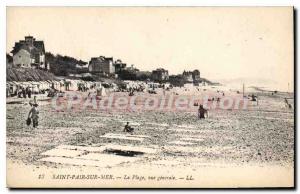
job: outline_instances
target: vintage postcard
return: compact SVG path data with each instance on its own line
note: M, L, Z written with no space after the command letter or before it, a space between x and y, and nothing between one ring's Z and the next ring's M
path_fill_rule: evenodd
M295 133L294 80L294 7L19 7L7 6L6 78L6 143L7 187L12 188L281 188L294 188Z

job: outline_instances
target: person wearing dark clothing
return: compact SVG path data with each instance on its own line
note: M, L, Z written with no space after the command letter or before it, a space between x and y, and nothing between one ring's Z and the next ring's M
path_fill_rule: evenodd
M23 87L22 89L22 92L23 98L26 98L26 91Z
M18 98L21 98L22 96L22 90L23 92L22 87L20 90L19 88L17 95L18 93Z
M38 125L39 112L37 108L38 104L33 104L33 106L30 111L28 115L28 120L29 118L32 119L33 126L35 129Z
M205 114L207 119L208 115L208 110L204 108L203 109L203 105L200 105L198 111L198 115L199 119L205 119Z
M31 99L31 94L32 92L30 88L28 87L27 86L27 91L26 91L29 99L30 97Z
M132 128L129 124L129 123L128 121L124 128L124 132L133 132L134 128Z

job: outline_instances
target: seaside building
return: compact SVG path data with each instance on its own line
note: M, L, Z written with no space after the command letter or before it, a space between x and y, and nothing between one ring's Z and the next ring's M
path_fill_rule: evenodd
M90 60L88 68L90 73L95 74L108 74L106 75L114 74L115 72L115 67L113 61L113 57L107 57L102 56L98 57L95 57Z
M185 82L190 83L196 83L200 82L200 71L196 69L197 70L191 71L184 71L183 74L182 74L185 81Z
M116 60L114 64L115 68L115 72L116 74L120 74L126 67L126 63L124 63L119 59L117 60Z
M155 81L165 81L169 80L169 77L168 70L166 70L162 68L158 68L158 69L152 71L152 79Z
M124 80L137 80L139 69L135 68L133 64L131 66L127 67L120 72L119 77L120 78Z
M38 68L42 69L47 68L45 65L45 49L44 42L42 41L36 41L36 39L32 36L25 36L25 40L20 40L18 43L17 41L11 52L13 55L13 66L15 67L34 68Z
M190 83L194 82L193 81L193 73L190 71L185 71L185 69L182 75L185 81L185 82Z
M195 82L199 82L200 80L200 71L196 69L197 70L194 70L192 74L193 80Z

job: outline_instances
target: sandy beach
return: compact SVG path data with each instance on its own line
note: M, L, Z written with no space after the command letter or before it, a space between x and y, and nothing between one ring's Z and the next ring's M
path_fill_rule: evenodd
M209 110L209 118L202 120L197 119L197 106L194 110L182 111L162 111L158 110L122 111L96 110L74 111L70 110L54 111L46 97L38 96L40 115L39 127L35 129L27 126L25 121L29 110L28 99L7 99L7 173L14 176L8 176L7 183L24 187L28 186L47 187L125 187L156 187L158 182L161 187L250 187L254 185L258 187L292 187L294 182L294 111L286 107L283 99L293 97L291 93L275 93L255 91L259 98L259 104L253 103L244 110ZM97 174L97 181L84 179L73 180L54 179L57 174L89 174ZM190 95L194 93L176 87L167 93L176 92L180 95ZM135 128L133 135L122 131L127 121ZM208 92L217 94L218 88L206 87ZM154 95L140 92L134 95L143 96ZM226 96L237 94L233 91L226 91ZM127 96L127 93L118 92L116 95ZM104 174L113 176L109 178L100 176ZM157 96L163 95L159 89ZM130 177L131 182L127 180L126 176Z

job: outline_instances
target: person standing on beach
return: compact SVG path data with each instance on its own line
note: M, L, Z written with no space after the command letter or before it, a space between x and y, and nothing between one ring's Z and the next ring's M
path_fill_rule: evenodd
M30 87L28 86L26 90L28 91L26 91L29 99L30 97L31 99L31 94L32 92Z
M207 119L208 115L208 110L203 107L204 106L200 104L199 107L198 111L198 115L199 119L205 119L205 114Z
M22 92L23 98L26 98L26 91L24 87L22 87Z
M38 104L33 104L33 106L29 112L28 117L28 118L32 119L33 126L35 129L38 125L39 112L37 108Z

